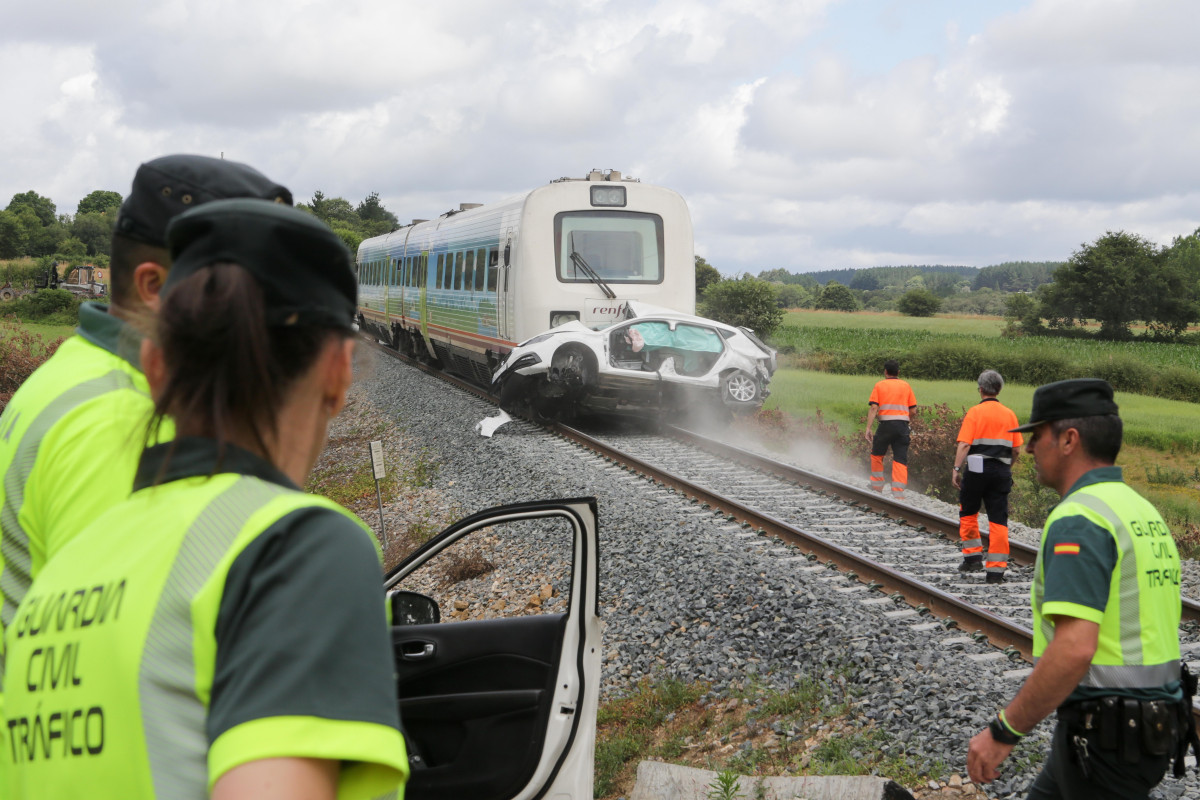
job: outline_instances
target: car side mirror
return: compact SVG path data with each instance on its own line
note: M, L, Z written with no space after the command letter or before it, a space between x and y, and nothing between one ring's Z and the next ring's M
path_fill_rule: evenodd
M392 613L392 624L397 626L406 625L435 624L440 622L440 610L436 601L432 598L419 593L401 590L389 593L388 598Z

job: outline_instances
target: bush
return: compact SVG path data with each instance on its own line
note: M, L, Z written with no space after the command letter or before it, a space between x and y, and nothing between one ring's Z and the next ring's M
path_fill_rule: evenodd
M1133 356L1111 355L1106 358L1094 360L1088 370L1089 376L1105 379L1117 390L1144 393L1156 383L1156 369Z
M772 285L747 274L740 279L723 280L709 286L705 289L699 311L700 315L731 325L751 328L761 339L769 336L779 327L785 312L777 306L775 290Z
M1168 367L1157 372L1157 395L1165 398L1189 402L1195 402L1200 396L1200 374L1188 369L1180 367Z
M859 304L852 290L836 281L831 280L822 290L816 304L816 308L821 309L852 312L858 310Z
M13 394L37 367L53 354L63 340L59 339L47 345L30 331L10 320L2 320L0 324L0 412L4 409Z
M975 380L981 372L989 366L989 357L983 346L970 342L945 342L933 341L920 346L909 360L901 365L905 374L915 377L939 380Z
M939 311L942 303L941 299L926 289L914 289L905 293L897 303L897 309L903 314L916 317L927 317L931 316Z
M78 320L78 308L84 300L68 291L60 289L45 289L32 292L24 296L0 305L0 313L24 321L34 321L52 324L75 324Z
M910 423L911 434L908 463L909 473L909 484L918 491L947 502L956 502L958 490L954 488L951 479L955 456L957 435L965 412L953 412L946 403L928 406L919 406Z

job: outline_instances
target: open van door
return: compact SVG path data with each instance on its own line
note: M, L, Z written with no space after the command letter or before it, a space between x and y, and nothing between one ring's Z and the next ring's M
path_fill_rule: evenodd
M485 510L451 525L390 571L385 580L393 611L392 637L396 661L400 714L413 769L405 792L408 800L513 800L529 798L588 800L593 796L593 766L601 658L601 623L598 616L597 515L595 498L519 503Z

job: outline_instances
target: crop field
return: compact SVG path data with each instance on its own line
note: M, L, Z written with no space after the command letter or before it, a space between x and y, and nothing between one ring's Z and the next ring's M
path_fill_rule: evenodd
M930 342L975 344L1006 359L1047 357L1055 354L1076 361L1088 363L1118 357L1132 357L1147 364L1164 367L1180 367L1200 372L1200 347L1193 345L1137 341L1111 342L1061 337L1024 337L1011 339L998 336L1003 323L995 318L918 318L878 314L825 312L819 317L807 316L818 312L790 312L785 316L783 327L771 337L775 346L795 352L816 351L872 357L882 361L888 351L904 353Z
M792 310L785 313L782 325L800 328L846 328L860 330L873 330L888 329L900 331L918 331L939 334L957 334L998 337L1004 325L1003 317L968 315L940 315L922 318L908 316L895 312L876 312L864 311L851 313L823 310Z
M903 376L935 380L973 380L985 367L999 370L1010 383L1034 386L1070 377L1103 377L1120 390L1162 398L1192 402L1200 401L1200 345L1141 341L1109 342L1067 337L1032 337L1006 338L998 335L999 320L985 317L952 317L912 318L875 313L789 312L782 327L770 337L770 343L781 351L785 365L825 372L872 376L880 374L885 358L899 359Z

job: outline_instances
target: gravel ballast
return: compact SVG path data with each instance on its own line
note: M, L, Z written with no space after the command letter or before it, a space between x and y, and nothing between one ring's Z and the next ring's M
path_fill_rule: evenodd
M495 407L363 346L348 414L334 423L333 435L366 419L396 426L388 445L402 459L418 457L436 465L436 478L421 493L403 493L384 507L389 533L416 520L442 525L459 515L502 504L535 499L596 496L600 515L601 615L606 623L601 700L629 693L641 678L710 681L714 696L752 680L783 690L801 675L820 680L835 696L857 704L860 719L878 723L890 737L883 749L906 756L944 779L964 777L967 742L1018 689L1025 666L926 618L892 620L884 614L907 608L852 589L845 577L807 562L798 552L750 532L691 501L618 469L522 420L513 420L487 439L474 431L477 422L496 413ZM1044 722L1003 766L1002 779L981 789L989 797L1023 797L1038 768L1028 760L1046 752L1051 725ZM1167 779L1152 797L1200 797L1200 784ZM358 510L366 522L378 528L378 510ZM327 454L322 459L367 456Z

